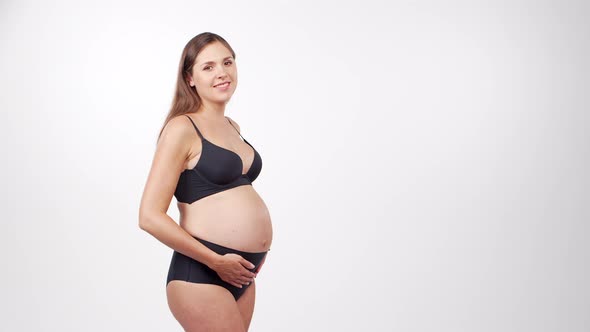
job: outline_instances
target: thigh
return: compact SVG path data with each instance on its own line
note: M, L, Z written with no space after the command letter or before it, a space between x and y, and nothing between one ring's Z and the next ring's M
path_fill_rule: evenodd
M244 325L246 331L248 331L253 314L255 303L255 293L256 295L255 286L255 281L253 281L248 287L242 295L237 301L237 305L242 317Z
M244 325L239 308L232 294L226 289L220 286L211 284L186 282L181 280L173 280L168 283L166 289L168 305L173 315L183 328L188 332L206 331L209 332L244 332Z

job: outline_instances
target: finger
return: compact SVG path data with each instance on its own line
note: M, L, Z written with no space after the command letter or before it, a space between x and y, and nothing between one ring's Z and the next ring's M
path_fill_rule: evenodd
M239 282L235 282L231 280L227 280L223 279L222 280L236 287L242 288L242 286Z
M253 281L253 279L251 278L241 278L239 281L240 283L247 284Z
M245 259L242 259L242 263L245 267L250 268L250 269L255 267L255 265Z
M231 285L232 283L232 285L237 287L242 288L242 284L234 282L230 282Z

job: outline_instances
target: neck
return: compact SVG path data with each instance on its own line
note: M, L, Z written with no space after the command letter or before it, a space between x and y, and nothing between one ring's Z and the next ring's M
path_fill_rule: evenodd
M200 114L201 117L209 121L217 122L218 121L226 121L224 113L225 111L225 103L218 104L214 103L203 102L199 108L196 113Z

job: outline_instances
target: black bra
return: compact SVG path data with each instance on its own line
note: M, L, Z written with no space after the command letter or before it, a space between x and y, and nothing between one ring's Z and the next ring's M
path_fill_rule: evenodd
M178 202L186 203L190 204L204 197L242 185L250 185L258 176L262 167L262 161L260 156L251 144L238 132L239 136L254 150L254 158L252 163L246 174L242 174L243 168L243 162L240 156L236 153L232 151L216 145L205 139L191 118L185 114L189 118L201 140L202 144L202 150L198 161L194 168L190 169L185 169L180 175L174 195Z

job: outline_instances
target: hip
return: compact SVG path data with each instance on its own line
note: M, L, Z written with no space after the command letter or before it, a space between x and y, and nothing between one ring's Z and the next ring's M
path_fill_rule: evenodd
M230 291L237 301L245 291L248 285L241 288L230 284L222 280L216 272L204 264L178 252L174 251L171 260L166 283L167 286L172 280L179 280L196 283L200 283L215 284L224 287ZM224 246L196 237L195 238L200 242L213 251L221 255L232 253L237 254L253 264L254 268L247 268L252 272L258 273L263 264L268 251L258 252L247 252Z

